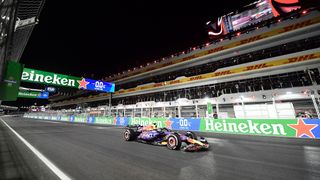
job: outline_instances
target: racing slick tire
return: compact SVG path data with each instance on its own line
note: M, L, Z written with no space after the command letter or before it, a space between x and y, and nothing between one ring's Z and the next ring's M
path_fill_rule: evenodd
M167 139L167 148L173 150L180 150L182 142L180 137L179 134L175 133L170 135L169 135Z
M127 141L131 141L135 140L137 136L136 135L134 131L135 130L130 129L126 129L123 136L125 137L123 138Z

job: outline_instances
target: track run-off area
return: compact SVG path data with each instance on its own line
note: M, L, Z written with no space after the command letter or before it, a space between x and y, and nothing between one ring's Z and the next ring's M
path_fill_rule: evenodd
M0 179L79 179L83 180L94 179L135 179L139 180L148 179L156 180L165 179L202 179L260 179L320 179L320 140L286 138L218 134L210 133L200 134L207 138L211 146L210 150L202 152L187 152L170 150L165 147L161 147L134 142L126 142L123 138L124 127L110 126L103 126L31 119L19 117L7 117L1 116L0 121Z

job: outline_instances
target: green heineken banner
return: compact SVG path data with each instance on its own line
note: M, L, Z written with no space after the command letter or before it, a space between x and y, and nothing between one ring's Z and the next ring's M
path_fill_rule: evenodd
M165 124L169 122L165 121L168 119L166 118L141 118L137 117L135 118L131 118L129 122L130 125L136 125L134 124L144 125L142 126L151 124L156 123L159 128L167 127L169 127Z
M145 118L115 117L73 116L57 116L57 118L52 117L48 119L54 119L72 122L92 123L101 124L107 124L123 126L130 125L135 125L139 124L144 126L149 124L156 123L159 128L166 128L174 130L181 130L194 131L218 133L229 134L254 135L261 136L293 137L296 138L305 138L320 139L320 119L245 119L224 119L202 118ZM30 114L25 114L24 117L35 118L40 118ZM47 119L43 116L41 116L42 119Z
M37 70L26 68L24 68L23 71L21 78L21 81L36 83L50 85L61 86L75 88L87 90L92 90L106 92L114 92L116 86L112 83L94 80L86 78L83 78L65 75L54 73Z
M79 84L79 83L76 82L81 80L82 79L77 77L59 74L48 72L37 70L26 68L24 68L23 71L21 78L22 81L29 82L33 82L43 84L60 86L73 87L74 87L78 88Z
M2 82L0 82L0 100L9 101L13 101L17 100L18 90L19 92L20 80L21 74L23 69L23 65L16 62L10 61L8 61L6 70L5 71L4 77Z
M115 118L111 117L95 117L95 123L100 124L105 124L114 125L115 123Z
M320 138L320 119L215 119L205 118L201 120L200 128L199 130L203 132L212 132L221 133L236 134L253 135L274 136L291 137L314 138Z
M48 99L49 95L49 93L47 92L30 91L29 91L19 91L18 93L18 97L23 98L31 98L44 99Z

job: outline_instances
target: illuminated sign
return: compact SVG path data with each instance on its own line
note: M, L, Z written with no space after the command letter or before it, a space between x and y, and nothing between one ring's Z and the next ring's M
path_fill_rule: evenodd
M55 92L56 90L56 88L54 87L46 87L46 91L49 92Z
M115 90L115 85L112 83L105 82L101 81L98 81L90 79L84 79L88 82L87 89L88 90L93 90L107 92L114 92Z
M36 83L43 84L59 86L77 88L77 89L90 90L106 92L114 92L116 86L112 83L100 81L84 78L77 77L65 75L48 72L37 70L26 68L24 68L23 71L21 78L21 81Z
M301 6L299 0L268 0L272 8L272 12L274 16L280 16L290 12L297 9L301 8Z
M48 92L44 92L30 91L19 91L18 93L18 97L23 98L31 98L44 99L48 99L49 95L49 93Z

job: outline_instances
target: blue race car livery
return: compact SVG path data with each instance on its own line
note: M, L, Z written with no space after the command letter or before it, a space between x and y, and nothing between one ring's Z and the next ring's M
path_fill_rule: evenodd
M143 126L137 125L129 126L125 129L124 134L124 139L127 141L136 141L149 144L158 145L163 145L172 150L179 150L181 149L185 151L197 151L209 149L209 144L205 138L201 137L198 139L195 133L188 131L184 133L180 133L172 131L166 128L157 128L156 124L150 124L152 125Z

